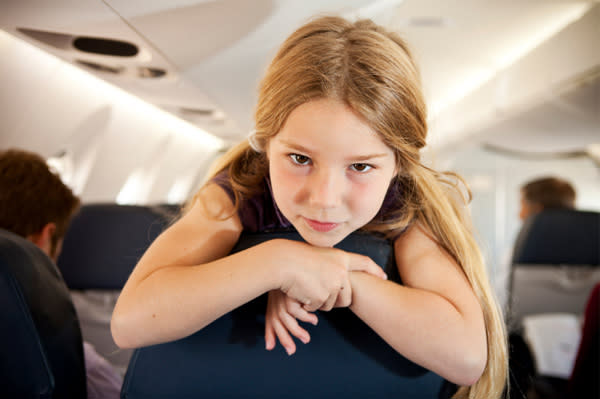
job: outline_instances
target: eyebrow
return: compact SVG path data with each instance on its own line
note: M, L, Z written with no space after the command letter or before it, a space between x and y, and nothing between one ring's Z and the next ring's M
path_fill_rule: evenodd
M377 153L373 154L359 155L347 157L348 160L357 161L364 161L379 158L387 157L390 154L382 153ZM310 154L313 152L309 149L299 144L293 143L286 140L281 139L280 142L285 145L292 149L303 153Z

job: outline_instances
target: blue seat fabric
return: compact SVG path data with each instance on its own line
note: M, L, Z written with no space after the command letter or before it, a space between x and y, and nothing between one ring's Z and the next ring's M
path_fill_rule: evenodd
M537 214L527 219L518 235L513 253L512 264L530 265L542 264L600 265L600 212L554 209Z
M2 307L0 314L0 389L2 397L34 398L86 398L86 380L82 341L77 317L66 286L53 262L36 246L23 238L0 228L0 303Z
M158 207L110 204L85 204L73 219L64 240L63 249L57 263L69 288L73 290L94 289L109 289L121 290L137 262L151 243L164 229L170 221L169 211Z
M298 341L296 354L289 357L279 345L272 352L264 349L264 317L266 306L266 294L223 316L195 334L178 341L142 348L135 351L128 368L121 396L128 399L139 398L325 398L337 397L358 398L436 398L442 386L443 379L401 356L347 308L340 308L327 312L318 312L319 322L317 326L302 324L311 334L311 343L304 345ZM371 235L354 232L336 247L369 256L396 279L392 248L388 241ZM239 251L273 238L302 239L295 231L274 233L243 234L233 252Z

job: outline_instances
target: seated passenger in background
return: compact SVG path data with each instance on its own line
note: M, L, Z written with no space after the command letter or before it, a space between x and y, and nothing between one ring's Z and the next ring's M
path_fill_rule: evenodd
M55 262L61 250L63 239L71 219L78 209L81 202L62 181L59 176L51 171L43 158L34 153L13 149L0 151L0 227L23 237L36 245ZM91 344L84 342L84 352L87 380L88 398L118 398L123 380L109 363L97 353Z
M575 206L576 194L574 187L566 180L556 177L542 177L528 182L521 186L520 191L520 204L519 217L521 221L525 221L528 217L538 213L546 209L574 209ZM506 309L508 298L507 296L511 269L512 253L512 249L504 254L501 259L500 268L495 277L495 288L502 308Z
M546 209L575 209L576 192L574 188L568 181L555 177L545 177L528 182L521 187L521 206L519 216L523 221L532 215L540 212Z
M520 190L521 195L519 216L520 220L524 221L531 216L548 209L575 209L576 192L573 186L566 180L556 177L549 176L535 179L524 184ZM534 360L529 348L519 331L511 331L509 335L510 354L509 361L511 373L510 391L509 398L521 398L530 390L535 372ZM511 266L509 261L506 261L506 272L500 279L499 291L508 292L508 282Z

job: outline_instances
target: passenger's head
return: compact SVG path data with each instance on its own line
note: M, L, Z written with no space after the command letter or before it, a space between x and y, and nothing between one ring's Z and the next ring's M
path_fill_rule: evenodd
M79 207L80 201L62 181L59 176L51 171L44 159L35 153L14 149L0 151L0 227L17 234L33 242L52 258L56 260L61 249L62 241L71 218Z
M546 209L572 209L575 207L576 193L574 187L566 180L555 177L545 177L530 181L521 187L521 206L519 216L522 221L530 216Z
M339 17L322 17L308 23L292 33L282 45L271 63L261 84L255 116L256 132L252 140L259 150L265 150L269 140L279 132L294 109L300 105L312 100L327 98L343 103L376 132L384 143L394 151L399 171L407 171L419 158L419 149L424 147L427 130L425 101L421 89L419 73L408 47L401 38L368 20L363 20L353 23Z

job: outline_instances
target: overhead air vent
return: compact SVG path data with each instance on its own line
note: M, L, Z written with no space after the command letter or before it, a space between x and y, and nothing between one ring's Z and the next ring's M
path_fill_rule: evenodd
M213 109L199 108L179 107L182 114L191 116L195 116L212 117L214 112L215 112Z
M17 28L17 31L31 38L50 46L60 49L65 50L70 48L73 36L71 35L53 32L32 29L26 28Z
M76 63L83 66L94 70L95 71L114 74L120 74L124 72L125 68L120 66L110 66L103 64L88 61L80 60L76 60Z
M80 51L94 54L121 57L135 57L139 52L139 48L134 44L126 41L96 37L80 36L69 34L25 28L16 28L19 32L31 38L50 46L63 50L68 50L74 48Z
M139 77L144 78L157 78L162 77L166 74L165 70L160 68L146 67L138 67L137 72Z
M139 50L137 46L131 43L124 41L92 37L77 37L73 42L73 46L77 49L84 52L105 55L124 57L132 57L138 54Z
M214 127L219 126L223 126L226 121L225 114L221 111L214 109L208 108L180 107L176 111L177 114L184 119L193 123Z

